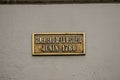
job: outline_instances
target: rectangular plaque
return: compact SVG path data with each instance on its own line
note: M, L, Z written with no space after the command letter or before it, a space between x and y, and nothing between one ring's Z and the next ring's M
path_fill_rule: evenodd
M63 33L33 33L32 36L32 55L83 55L81 54L85 55L85 33L81 32L65 32Z

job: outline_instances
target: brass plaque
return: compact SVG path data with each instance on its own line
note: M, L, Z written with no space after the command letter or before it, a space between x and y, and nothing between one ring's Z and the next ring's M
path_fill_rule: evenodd
M66 32L68 33L64 32L66 33L33 33L32 36L32 55L79 55L83 54L84 56L85 52L85 33L81 32L75 32L77 33L71 32Z

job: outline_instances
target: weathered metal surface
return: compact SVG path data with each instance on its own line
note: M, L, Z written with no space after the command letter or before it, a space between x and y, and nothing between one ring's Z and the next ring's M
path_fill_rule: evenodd
M80 33L74 33L72 32L68 33L64 32L66 33L33 33L32 36L32 54L35 55L76 55L85 54L85 33L81 32L83 33L78 32Z

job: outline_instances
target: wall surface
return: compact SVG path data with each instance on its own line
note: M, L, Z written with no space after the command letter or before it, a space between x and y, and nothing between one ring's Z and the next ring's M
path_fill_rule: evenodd
M120 4L57 4L55 5L0 5L0 80L120 80ZM86 55L84 56L32 56L31 45L31 34L34 32L81 32L81 31L86 33Z

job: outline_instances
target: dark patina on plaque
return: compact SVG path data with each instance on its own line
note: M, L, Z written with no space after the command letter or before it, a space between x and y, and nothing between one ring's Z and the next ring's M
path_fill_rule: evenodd
M85 33L81 32L66 32L68 33L64 32L66 33L33 33L32 36L32 55L85 55Z

